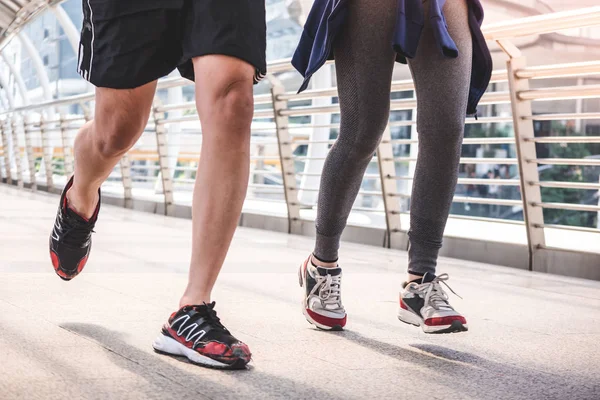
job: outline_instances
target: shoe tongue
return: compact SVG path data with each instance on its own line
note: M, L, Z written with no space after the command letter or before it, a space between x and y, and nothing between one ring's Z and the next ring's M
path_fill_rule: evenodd
M73 220L80 224L90 225L91 221L85 218L80 215L75 211L69 207L68 206L64 209L67 211L65 211L69 219Z
M215 302L214 302L207 304L208 303L193 305L191 305L185 306L201 314L204 314L213 309L215 305Z
M332 268L328 268L318 267L317 265L316 269L317 273L321 276L328 276L326 275L336 276L340 275L342 271L340 267Z
M433 281L436 277L436 275L431 273L425 273L425 274L422 279L422 283L429 283Z

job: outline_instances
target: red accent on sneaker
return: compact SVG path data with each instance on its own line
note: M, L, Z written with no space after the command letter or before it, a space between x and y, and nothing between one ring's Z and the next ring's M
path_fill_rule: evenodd
M167 326L167 330L173 339L174 339L178 342L191 349L192 348L193 342L187 341L185 339L178 335L176 331L174 330L169 326Z
M311 319L322 325L332 328L336 326L344 327L346 325L347 315L340 319L327 317L314 312L310 309L306 309L307 312Z
M237 358L242 359L249 363L251 357L251 353L248 346L244 343L239 343L232 346L231 348L224 343L216 342L210 342L201 347L194 349L194 341L187 341L169 326L165 326L171 337L181 344L201 354L213 359L224 361L231 361Z
M434 326L451 325L453 321L458 321L462 323L463 325L467 323L465 317L457 315L456 316L438 317L426 319L424 323L428 326Z
M68 275L60 269L58 258L53 252L51 252L51 256L53 264L56 274L65 279L68 280L72 279L73 277ZM55 265L55 261L56 259L56 263Z
M232 356L240 358L247 362L251 361L250 360L252 355L248 346L244 343L240 343L232 346Z
M85 266L87 262L88 258L86 255L79 263L77 269L77 274L79 274Z
M66 279L70 279L73 277L71 277L66 274L60 269L56 269L56 273L61 277Z
M52 251L50 251L50 254L53 266L55 270L58 270L60 266L60 264L58 256Z
M197 351L203 354L215 356L222 356L229 357L233 355L232 350L226 345L222 343L216 342L209 342L203 347L198 348Z
M406 305L402 300L402 298L400 295L400 302L399 300L400 306L401 308L407 310L409 310L407 306Z

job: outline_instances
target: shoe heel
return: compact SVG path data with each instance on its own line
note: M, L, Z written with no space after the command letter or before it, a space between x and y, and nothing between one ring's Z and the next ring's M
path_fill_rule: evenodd
M163 334L159 334L152 344L153 349L158 353L179 356L185 355L180 348L183 346L173 339L168 337Z
M421 324L421 320L418 316L407 310L402 309L404 308L399 308L398 311L397 316L400 321L408 324L416 326L420 326Z

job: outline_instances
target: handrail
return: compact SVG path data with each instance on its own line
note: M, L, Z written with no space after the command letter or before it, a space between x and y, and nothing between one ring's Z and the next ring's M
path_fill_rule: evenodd
M515 50L508 63L508 69L493 70L492 82L508 82L508 91L503 84L500 90L485 93L479 104L512 104L512 112L467 119L466 123L500 127L492 137L468 137L463 142L464 146L484 145L495 152L474 155L465 152L459 163L478 169L478 176L463 174L458 180L459 188L453 202L464 204L465 210L472 204L479 205L485 210L502 208L506 212L523 213L530 254L546 247L543 234L544 220L543 209L562 209L577 212L595 212L600 210L591 196L600 190L600 182L590 182L584 172L600 168L600 158L573 155L541 154L535 145L551 145L600 143L600 135L585 136L579 129L571 135L569 131L561 136L535 137L533 121L600 119L600 112L575 112L534 115L530 104L536 101L587 99L600 97L600 85L588 85L534 88L519 84L529 80L600 75L600 61L567 63L529 67ZM325 159L327 147L335 142L327 134L341 126L334 118L314 119L308 125L306 116L339 113L339 105L330 100L337 95L337 87L311 89L299 94L284 90L277 74L294 71L288 59L268 63L271 93L256 95L251 147L250 198L262 201L279 201L287 206L290 232L301 232L299 223L306 219L299 209L315 206L319 173L310 163L318 165ZM53 177L65 175L71 166L65 159L72 153L73 130L81 124L72 122L90 120L89 108L95 93L85 93L0 112L0 177L5 170L8 182L23 181L22 173L11 171L10 161L28 156L30 177L34 184L42 179L52 183ZM136 183L145 188L162 182L165 202L174 193L173 184L180 195L189 190L197 165L201 136L194 101L163 105L157 98L147 129L141 140L121 163L121 171L111 175L113 180L120 180L129 196L124 193L125 204L133 199L132 188ZM366 197L364 204L353 207L353 211L384 214L389 243L402 243L397 235L407 230L401 229L399 215L406 212L416 158L414 151L420 141L413 126L409 136L396 136L408 132L397 128L417 125L414 118L390 121L384 137L371 162L379 171L369 170L359 195ZM509 37L539 34L600 23L600 6L525 18L485 26L483 30L488 40L502 40ZM542 201L541 188L575 191L587 197L578 204ZM565 178L540 179L540 170L563 165L581 178L572 182ZM84 115L54 114L44 116L43 110L72 104L84 105ZM417 109L417 99L413 97L390 100L391 111ZM158 89L166 89L194 84L190 81L177 76L159 79ZM480 173L495 166L511 172L500 179L484 179ZM392 81L392 92L414 91L412 79ZM182 132L181 140L167 141L167 126L179 123L180 130L169 133ZM493 187L495 194L488 197L473 197L473 187ZM40 156L47 173L36 171L36 162ZM503 130L506 124L512 124L514 136L507 136ZM482 219L474 213L459 218ZM25 147L18 135L25 135ZM520 171L515 175L513 165ZM325 134L314 136L319 130Z
M597 25L600 18L600 5L586 8L545 14L500 22L483 26L482 31L486 40L498 40L524 36L545 34L573 28L578 28Z
M521 79L559 78L563 77L593 75L600 74L600 61L591 61L589 62L569 63L544 66L537 66L529 67L516 71L516 76Z

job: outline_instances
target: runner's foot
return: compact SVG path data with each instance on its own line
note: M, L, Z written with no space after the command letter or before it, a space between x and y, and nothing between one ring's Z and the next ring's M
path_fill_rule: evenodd
M404 284L404 288L400 294L400 307L398 311L398 319L403 322L421 327L425 333L450 333L468 331L467 320L448 303L448 296L441 285L442 282L454 293L445 282L448 278L448 274L444 274L437 276L428 273L423 276L421 284L414 282L408 282Z
M153 348L158 353L174 356L185 357L192 363L207 367L222 369L243 369L251 359L251 354L248 346L237 339L224 327L214 309L215 302L208 304L183 306L179 311L172 314L168 321L163 327L161 333L154 341Z
M304 290L303 294L304 296L302 307L303 312L308 322L323 330L342 330L346 323L347 318L346 313L341 301L341 285L342 271L340 267L332 268L317 267L311 263L311 255L301 266L299 270L299 281L300 285Z
M50 238L49 243L51 260L57 275L62 279L67 281L72 279L80 273L84 267L88 259L91 248L91 235L96 222L100 207L100 190L99 193L98 204L94 213L90 219L83 218L70 208L69 208L66 195L73 183L73 178L71 178L64 189L60 199L60 203L55 222Z

